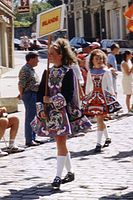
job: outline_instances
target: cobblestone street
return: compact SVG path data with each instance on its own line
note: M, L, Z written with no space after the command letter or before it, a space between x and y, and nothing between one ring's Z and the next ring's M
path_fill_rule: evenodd
M68 144L71 154L73 167L75 174L75 181L61 186L60 190L56 191L53 191L50 184L52 182L56 172L56 149L55 142L47 138L40 138L46 141L45 143L36 147L26 148L24 152L13 154L0 158L0 200L119 200L133 200L133 125L133 116L128 116L126 113L126 109L124 103L124 97L122 93L121 79L122 75L119 71L118 80L118 99L123 107L123 112L116 119L107 121L108 128L112 141L111 145L103 150L101 154L94 154L94 150L96 143L96 124L94 124L94 130L87 133L82 133L68 139ZM19 64L19 58L15 59L16 65L13 71L5 73L0 80L0 84L2 88L1 92L1 96L5 95L10 87L9 96L17 96L17 77L19 68L24 62L23 58ZM24 146L24 107L21 101L19 107L19 112L15 113L19 118L20 122L19 133L16 141L17 145ZM5 139L8 140L8 130ZM4 140L1 146L5 147ZM40 65L43 66L43 60Z

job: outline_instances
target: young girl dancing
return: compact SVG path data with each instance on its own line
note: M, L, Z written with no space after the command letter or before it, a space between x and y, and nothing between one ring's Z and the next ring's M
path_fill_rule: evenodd
M73 181L75 178L72 168L71 164L71 160L69 151L67 147L67 135L72 134L72 130L77 123L86 128L92 126L86 117L81 114L80 110L72 107L72 102L76 103L76 99L77 94L75 91L76 80L74 76L73 69L71 68L71 64L77 62L76 58L70 47L68 40L62 38L58 38L49 48L49 62L54 64L49 70L48 81L48 93L49 94L45 95L46 73L45 70L39 87L38 96L38 103L37 112L39 118L39 109L41 114L43 110L41 102L47 104L46 109L47 107L47 113L46 111L47 116L46 121L44 118L44 125L42 121L42 127L40 127L40 132L43 136L54 137L57 147L57 168L56 175L52 183L53 189L59 189L61 184ZM66 176L62 180L62 173L65 165L67 172ZM36 124L34 130L36 132ZM32 125L34 126L34 121Z
M100 50L93 50L90 55L90 64L89 62L90 69L88 72L87 78L86 89L86 95L87 95L83 102L83 106L84 110L85 113L94 116L96 116L97 120L97 127L98 125L97 132L97 142L95 150L96 153L101 152L102 142L102 135L106 136L105 137L105 142L103 146L103 147L107 147L111 143L111 139L109 136L106 125L104 121L104 119L108 113L112 113L115 112L121 108L120 104L116 101L115 97L115 93L113 87L111 72L106 66L106 58L107 58L104 52Z

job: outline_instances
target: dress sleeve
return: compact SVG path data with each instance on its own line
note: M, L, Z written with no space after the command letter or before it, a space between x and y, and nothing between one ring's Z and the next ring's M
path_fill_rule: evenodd
M42 76L41 83L40 81L39 89L37 95L37 102L42 102L43 104L43 97L45 94L45 89L46 75L46 70L45 70Z
M85 92L87 96L93 89L93 84L91 75L90 70L89 70L87 74L86 87Z
M74 72L76 77L77 77L77 79L81 85L84 85L84 80L82 74L82 73L78 64L74 64L70 67L72 68Z
M66 101L66 103L68 103L72 101L74 92L74 82L73 71L71 68L65 75L63 80L62 82L62 86L61 93L64 97Z
M103 77L102 86L103 90L106 90L113 95L115 95L114 89L113 88L113 84L112 75L110 70L107 70L104 75Z

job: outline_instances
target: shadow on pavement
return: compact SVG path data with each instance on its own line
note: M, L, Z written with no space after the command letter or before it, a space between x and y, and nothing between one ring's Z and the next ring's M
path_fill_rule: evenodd
M100 200L132 200L133 198L133 192L131 192L121 195L114 194L107 196L105 196L98 199Z
M9 190L10 194L10 195L7 196L7 195L4 197L0 197L0 200L12 200L10 199L14 200L16 199L20 200L24 199L22 200L28 200L30 199L35 200L46 196L50 196L56 193L63 193L66 191L62 190L54 190L51 185L50 183L44 183L37 185L33 187L28 188L21 190L15 190L11 189Z
M125 158L132 157L133 155L133 150L129 151L126 151L120 152L116 155L111 157L106 157L108 160L109 158L112 159L114 161L119 160Z
M47 161L46 160L56 159L56 157L48 157L43 160Z
M117 120L121 120L125 118L133 116L132 114L124 113L125 114L121 114L117 116L117 114L115 118Z
M15 181L6 181L8 182L4 182L0 183L0 185L7 185L14 182Z
M72 152L71 150L70 154L71 152L71 158L75 158L79 157L80 160L90 159L88 158L83 158L90 155L96 155L96 152L95 154L94 149L88 151L84 150L79 152ZM57 157L48 157L43 160L46 160L57 159L55 158Z
M83 157L91 155L95 155L94 149L92 149L88 151L84 150L79 152L72 152L71 150L71 157L74 158L78 157ZM80 158L82 159L84 158Z
M76 152L70 151L71 155L71 158L75 158L79 157L80 160L90 159L88 158L83 158L90 155L96 155L96 152L95 154L94 149L92 149L88 151L87 150L79 151L81 152ZM43 160L46 160L57 159L55 158L57 157L48 157Z

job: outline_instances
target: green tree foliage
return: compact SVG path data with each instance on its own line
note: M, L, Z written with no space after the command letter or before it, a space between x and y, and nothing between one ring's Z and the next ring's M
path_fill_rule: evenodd
M15 17L14 23L15 27L26 26L24 27L28 26L36 21L37 14L38 14L47 10L51 8L53 7L49 4L49 3L41 1L42 2L39 2L36 0L33 1L31 5L31 9L30 13L24 13L22 14L18 13L17 7L18 9L19 1L17 0L12 1L14 2L14 12L16 19Z

